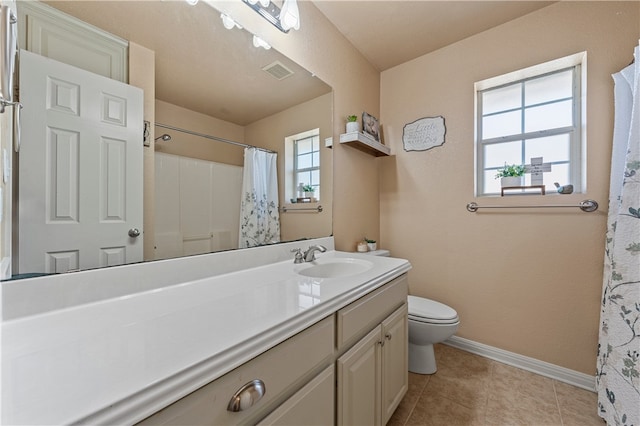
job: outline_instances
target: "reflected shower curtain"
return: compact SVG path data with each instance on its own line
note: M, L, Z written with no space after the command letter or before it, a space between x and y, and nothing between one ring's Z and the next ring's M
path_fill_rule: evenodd
M240 218L239 247L244 248L273 243L280 241L280 227L278 205L277 159L277 154L268 152L254 148L245 148Z
M599 415L610 425L640 425L640 207L640 63L640 46L635 48L635 62L613 76L615 84L615 116L607 236L606 240L602 303L596 377Z

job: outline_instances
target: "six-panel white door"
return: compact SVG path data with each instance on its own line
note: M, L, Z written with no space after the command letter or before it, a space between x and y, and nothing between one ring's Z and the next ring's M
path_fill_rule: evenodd
M44 272L52 273L137 262L143 260L142 221L143 157L143 90L23 50L20 54L21 101L24 106L22 117L22 143L19 154L19 273Z

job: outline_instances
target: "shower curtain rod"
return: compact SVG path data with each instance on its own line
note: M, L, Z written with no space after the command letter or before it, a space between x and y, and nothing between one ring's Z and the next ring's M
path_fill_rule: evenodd
M209 139L221 142L235 145L247 148L254 148L263 151L271 153L278 153L272 150L230 140L189 130L184 129L156 122L155 126L170 130L178 131L184 133Z

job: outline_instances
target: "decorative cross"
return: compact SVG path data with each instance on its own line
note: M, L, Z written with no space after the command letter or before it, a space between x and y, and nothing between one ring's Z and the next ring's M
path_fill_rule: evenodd
M531 173L531 186L539 185L543 185L543 172L551 172L551 163L543 163L543 157L535 157L531 159L531 164L525 166L525 173Z

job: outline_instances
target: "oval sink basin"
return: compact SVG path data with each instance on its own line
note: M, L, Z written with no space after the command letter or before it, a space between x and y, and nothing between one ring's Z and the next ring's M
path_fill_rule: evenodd
M373 265L371 262L359 259L347 258L332 258L328 259L319 259L302 266L301 268L296 271L298 274L309 277L318 278L333 278L344 277L361 273L371 269ZM304 267L309 264L311 266Z

